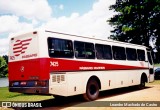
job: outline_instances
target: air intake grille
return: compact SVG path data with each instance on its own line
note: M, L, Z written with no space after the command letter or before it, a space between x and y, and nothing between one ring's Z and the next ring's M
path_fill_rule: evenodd
M61 81L65 81L65 79L64 75L61 75Z
M56 75L53 75L52 78L52 82L56 82Z
M60 75L57 75L57 82L60 83Z
M52 82L58 82L59 83L65 81L65 75L53 75L52 78Z

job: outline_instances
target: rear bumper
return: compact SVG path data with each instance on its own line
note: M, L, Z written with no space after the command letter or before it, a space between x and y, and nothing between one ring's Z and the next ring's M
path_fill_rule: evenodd
M49 81L47 80L41 80L37 81L10 81L9 84L9 91L12 92L26 93L33 94L49 94Z
M12 92L26 93L33 94L49 94L49 88L47 87L9 87L9 91Z

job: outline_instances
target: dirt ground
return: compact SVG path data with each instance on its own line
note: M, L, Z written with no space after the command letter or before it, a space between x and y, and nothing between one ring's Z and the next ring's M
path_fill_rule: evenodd
M102 96L100 96L100 99L96 100L101 102L103 103L109 101L113 101L113 103L117 103L118 102L116 101L120 101L120 103L124 101L128 102L129 101L135 101L135 103L138 101L159 101L158 104L160 104L160 85L150 85L145 88L146 89L141 90L133 89L135 88L130 88L130 91L129 88L121 89L116 89L116 91L112 90L109 92L116 92L114 93L109 93L109 96L103 94L107 93L108 92L102 93ZM160 107L86 107L88 108L84 107L70 107L62 109L65 110L160 110ZM149 102L146 106L150 106L154 105L153 102ZM95 104L97 104L92 102L90 104L92 105L92 103ZM141 104L141 102L137 102L140 104ZM115 100L116 102L114 102ZM120 92L117 92L118 91Z

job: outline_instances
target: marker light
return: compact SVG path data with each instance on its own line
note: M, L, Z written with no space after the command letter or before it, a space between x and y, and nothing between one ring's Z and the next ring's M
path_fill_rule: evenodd
M37 31L34 31L33 34L37 34Z

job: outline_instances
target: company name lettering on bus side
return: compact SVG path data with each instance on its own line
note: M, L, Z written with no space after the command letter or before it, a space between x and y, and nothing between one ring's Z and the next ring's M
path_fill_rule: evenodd
M10 56L10 60L15 60L15 56Z
M27 58L37 57L37 53L33 54L24 55L23 54L22 59ZM15 60L15 56L10 56L10 58L9 56L10 60Z
M59 65L58 61L50 61L50 66L53 67L58 67Z
M79 67L80 70L105 70L105 67L101 66L103 67L100 66L98 67Z
M37 54L28 54L30 55L26 55L22 56L22 58L26 58L37 57Z

